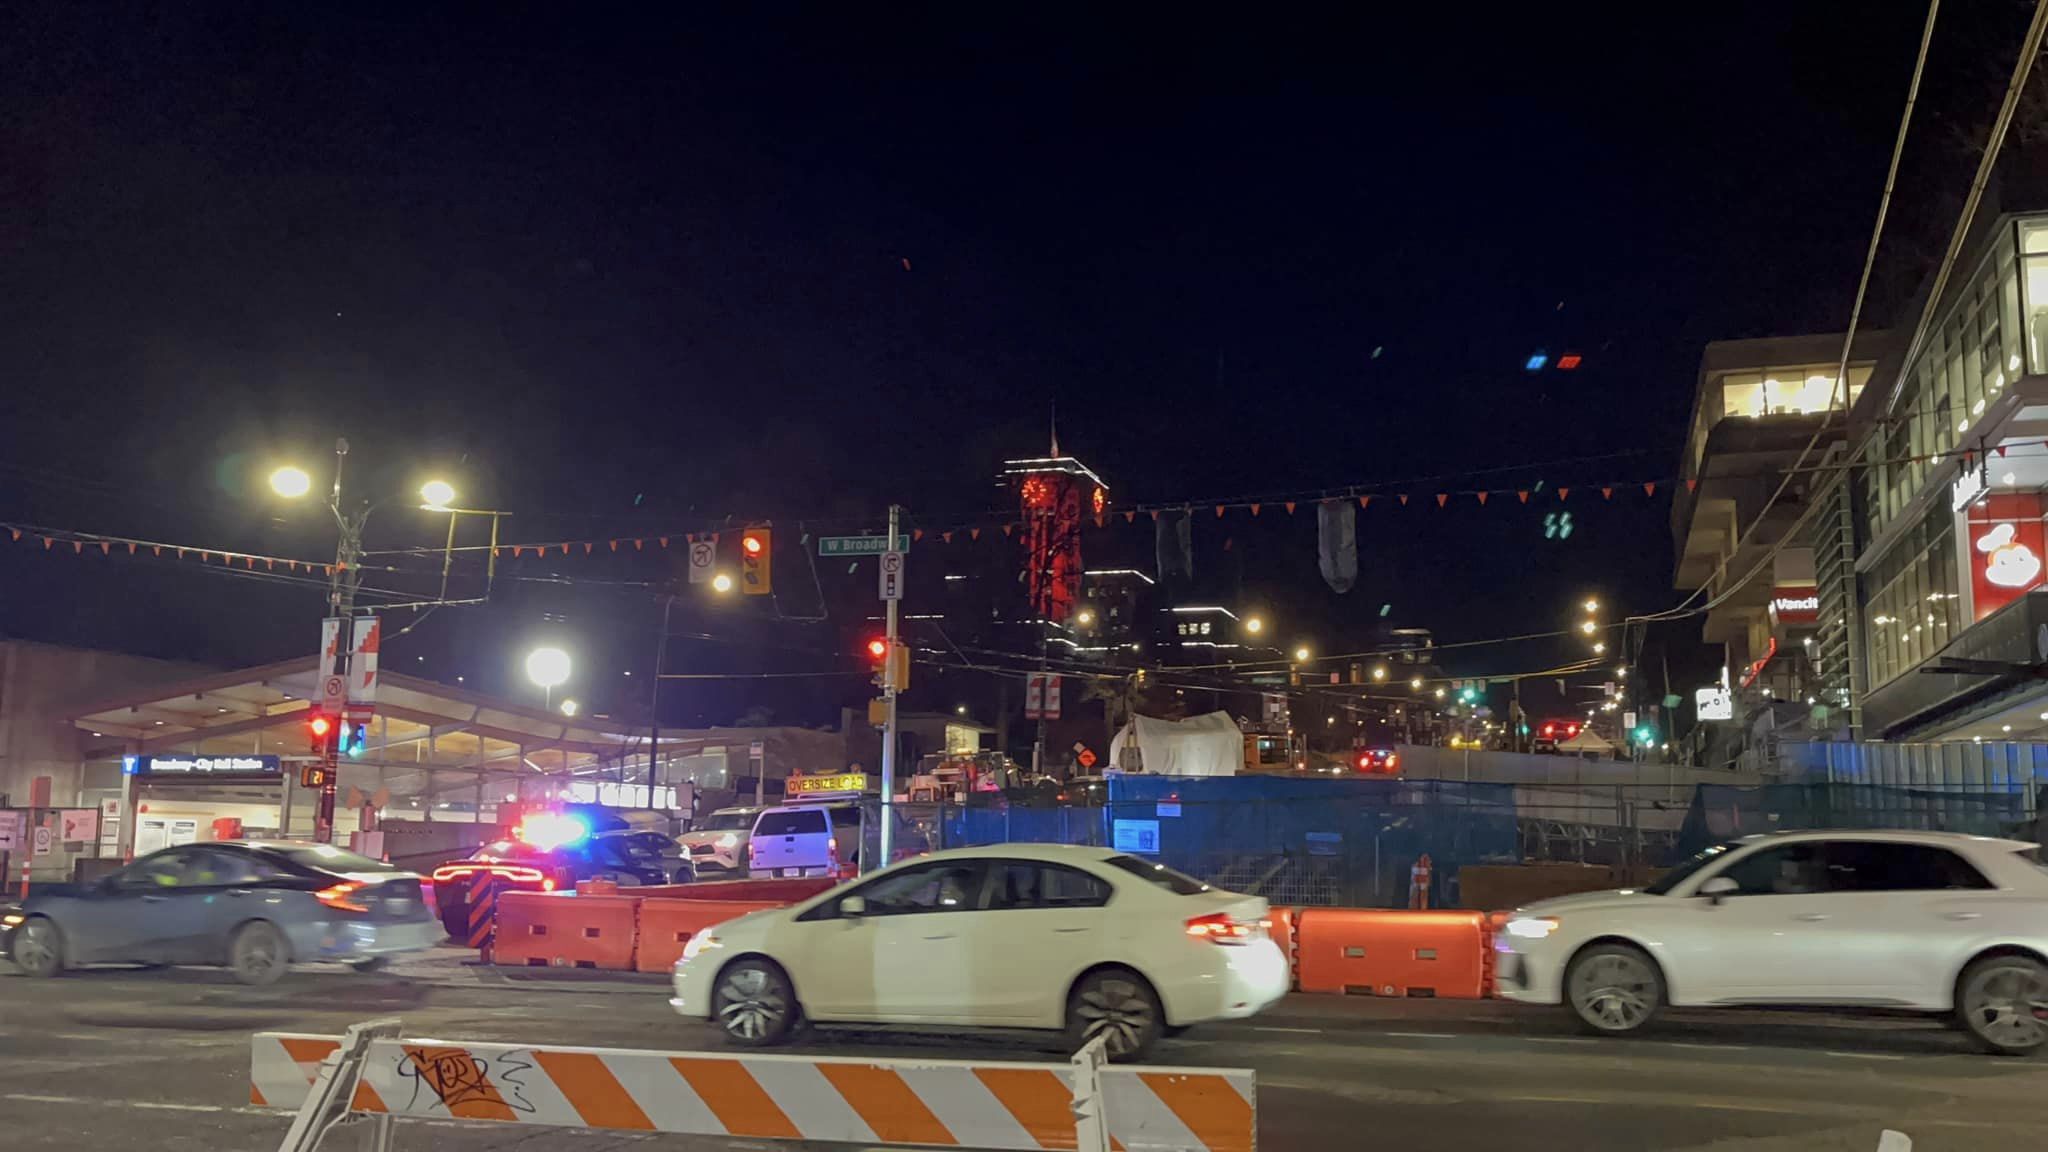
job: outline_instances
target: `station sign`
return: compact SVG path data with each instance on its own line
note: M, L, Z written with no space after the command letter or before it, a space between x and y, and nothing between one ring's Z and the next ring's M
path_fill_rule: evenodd
M269 779L282 777L282 763L279 755L173 755L124 757L124 769L128 774L159 779Z

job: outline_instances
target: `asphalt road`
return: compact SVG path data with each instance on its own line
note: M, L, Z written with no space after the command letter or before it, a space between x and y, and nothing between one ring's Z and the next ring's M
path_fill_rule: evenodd
M2034 1148L2048 1127L2048 1060L2002 1060L1976 1054L1959 1035L1922 1020L1704 1012L1671 1016L1650 1039L1615 1041L1579 1037L1558 1014L1483 1002L1374 1000L1294 996L1255 1021L1204 1027L1162 1044L1157 1062L1255 1068L1261 1149L1276 1152L1337 1148L1426 1150L1875 1149L1882 1128L1906 1131L1919 1151ZM44 982L0 973L0 1148L75 1151L145 1146L156 1152L274 1148L287 1129L285 1117L247 1107L248 1034L267 1029L336 1033L353 1020L397 1014L408 1036L682 1050L724 1048L708 1027L673 1017L659 983L533 980L461 967L450 958L372 976L308 967L272 989L243 989L218 972L101 970ZM821 1032L795 1051L1046 1061L1065 1054L1037 1036ZM477 1127L401 1125L396 1147L466 1152L569 1139L577 1149L630 1143L711 1146L706 1140Z

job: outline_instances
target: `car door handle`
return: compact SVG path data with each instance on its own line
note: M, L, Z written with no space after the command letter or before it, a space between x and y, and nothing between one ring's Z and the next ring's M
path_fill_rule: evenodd
M1796 915L1794 918L1799 921L1806 922L1818 922L1828 920L1828 914L1822 913L1809 912Z
M1089 930L1086 926L1079 927L1061 927L1053 929L1057 933L1065 934L1085 932Z
M946 933L948 934L936 934L923 936L924 940L945 940L955 938L956 934Z
M1967 921L1981 918L1982 914L1978 912L1959 912L1947 912L1944 918L1953 921Z

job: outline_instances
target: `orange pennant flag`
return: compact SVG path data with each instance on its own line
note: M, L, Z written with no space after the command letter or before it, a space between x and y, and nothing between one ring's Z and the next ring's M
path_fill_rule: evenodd
M981 529L977 527L970 529L970 537L974 540L978 540Z
M1157 521L1159 517L1160 513L1158 510L1152 510L1150 514L1151 520Z
M1363 495L1357 498L1361 509L1367 508L1372 498L1370 495Z
M245 559L245 569L253 570L255 558L254 556L247 556Z
M564 542L561 546L562 552L565 556L569 554L570 550L570 544Z
M636 551L644 550L644 538L635 538L633 544Z
M1127 510L1124 514L1127 524L1134 523L1136 512L1135 510Z
M1686 480L1687 492L1695 492L1698 484L1697 478L1690 478Z
M48 550L52 548L54 541L52 538L46 536L42 538L45 549Z
M1006 523L1001 526L1001 529L1006 538L1012 536L1013 527L1011 523Z
M668 548L670 538L666 536L658 537L659 541L660 547L664 549Z
M941 537L943 542L948 544L952 543L954 534L952 531L941 531Z
M1399 503L1405 507L1409 502L1409 494L1403 493L1398 496Z
M152 546L153 555L161 557L162 550L161 546Z
M287 563L288 571L296 572L296 561L287 558Z
M1255 517L1259 515L1261 507L1260 503L1251 503L1249 506L1251 515Z
M1560 486L1557 490L1561 502L1567 499L1570 490L1569 487L1564 487Z
M1479 503L1483 506L1487 501L1489 493L1483 490L1475 494Z
M1523 504L1527 504L1530 494L1529 490L1517 490L1518 501Z
M522 556L523 552L523 546L512 546L512 553L515 558Z
M1215 506L1214 511L1217 518L1223 517L1225 510L1225 506L1220 504Z
M1610 486L1603 486L1600 490L1603 496L1603 499L1611 499L1613 488Z
M1447 503L1448 499L1448 494L1444 493L1438 493L1435 497L1440 508L1444 507Z
M335 572L335 565L325 565L324 570L325 574L331 577Z
M594 551L594 542L584 542L585 551L587 556Z
M615 553L618 549L619 540L613 539L608 542L610 551Z
M1294 501L1284 502L1284 506L1289 515L1294 515L1297 505Z
M131 556L135 554L137 546L134 542L128 542L127 547L128 552Z
M200 553L203 563L209 561L210 561L210 553L205 550L201 550Z
M500 557L502 553L501 549L497 547L491 547L491 554L494 559Z
M266 558L266 569L274 572L275 562L274 558Z
M1646 482L1643 486L1646 496L1654 496L1656 486L1655 482Z
M83 541L77 540L73 540L74 552L76 554L82 554Z
M105 541L100 541L100 547L103 555L110 555L111 544Z
M177 558L181 560L185 558L188 550L184 548L176 548Z
M16 528L10 528L10 532L12 541L17 542L20 540L22 533L20 529ZM133 545L131 545L131 552L133 549Z
M921 529L912 529L912 539L913 543L921 541L925 532Z

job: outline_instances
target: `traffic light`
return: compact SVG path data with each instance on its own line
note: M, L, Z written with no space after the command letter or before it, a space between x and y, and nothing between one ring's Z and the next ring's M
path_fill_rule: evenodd
M893 688L899 692L907 690L909 684L910 648L899 640L892 649L890 642L884 637L873 637L866 642L865 649L874 672L874 682L878 687Z
M330 741L334 735L336 726L333 718L323 713L314 713L308 717L306 724L310 750L316 753L325 752L330 746Z
M1656 743L1658 735L1656 729L1648 725L1639 725L1635 730L1633 736L1638 743L1646 745Z
M769 595L772 590L771 567L771 530L765 527L746 528L741 534L740 547L742 592L748 595Z
M352 758L360 758L365 750L366 742L366 727L362 722L345 725L340 737L340 749Z
M1554 540L1562 540L1569 539L1575 529L1570 511L1557 511L1544 514L1543 533L1545 539Z

